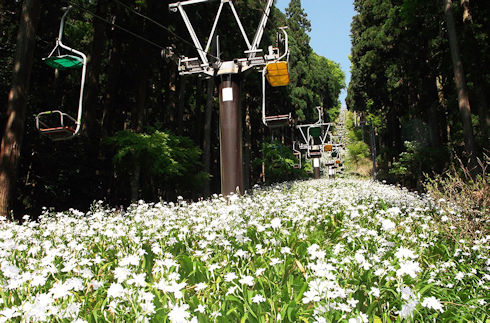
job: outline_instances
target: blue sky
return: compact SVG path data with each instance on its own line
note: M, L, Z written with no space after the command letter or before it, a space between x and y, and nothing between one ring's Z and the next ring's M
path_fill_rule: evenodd
M352 18L355 13L352 0L301 0L302 6L308 17L311 22L312 30L310 34L311 40L310 44L316 53L340 64L342 69L346 75L346 84L348 84L350 79L350 62L348 58L351 49L350 34L350 26ZM276 6L285 13L285 9L289 4L289 0L276 0ZM344 103L346 92L345 89L341 95L342 106Z

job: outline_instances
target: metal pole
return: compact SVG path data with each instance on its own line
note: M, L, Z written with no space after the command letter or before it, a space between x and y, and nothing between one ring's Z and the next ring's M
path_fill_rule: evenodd
M221 76L221 81L219 85L220 121L220 150L221 184L221 193L226 196L231 193L235 193L238 187L240 193L243 193L242 145L242 135L240 111L240 89L237 75L227 74Z
M376 163L376 149L375 134L373 124L372 126L372 122L370 125L371 134L370 132L371 138L371 150L373 166L373 180L376 180L377 176Z
M318 158L313 158L313 163L314 177L315 179L319 179L320 177L320 159Z

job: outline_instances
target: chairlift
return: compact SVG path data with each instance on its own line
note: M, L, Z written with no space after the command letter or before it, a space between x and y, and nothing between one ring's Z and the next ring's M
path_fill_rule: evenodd
M76 119L68 114L57 109L41 112L35 116L36 127L41 134L46 136L55 141L71 139L80 133L82 113L84 86L86 73L87 59L85 54L63 44L62 39L66 17L72 7L70 5L65 11L61 19L59 33L55 46L48 56L42 60L49 66L55 69L62 71L82 68L81 77L80 94L78 104L78 113ZM68 53L62 53L63 50Z
M266 78L271 87L287 86L290 83L288 65L289 59L288 36L285 30L288 27L282 27L280 28L284 35L285 52L281 57L279 54L279 48L269 48L269 56L279 56L274 62L269 63L263 68L262 75L262 87L263 91L262 106L262 120L265 126L272 127L279 127L286 126L292 122L291 113L287 114L272 115L268 116L266 114ZM281 37L278 33L278 38ZM287 60L283 61L284 57ZM279 38L278 43L280 42Z

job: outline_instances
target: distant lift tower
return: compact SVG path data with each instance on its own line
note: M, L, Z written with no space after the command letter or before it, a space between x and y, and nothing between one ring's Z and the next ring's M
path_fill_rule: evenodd
M242 151L240 107L240 87L237 75L250 69L255 69L261 72L269 64L276 63L281 57L278 51L269 45L268 54L264 54L262 49L258 49L274 0L268 0L253 41L249 40L233 4L233 0L221 0L218 9L212 28L204 48L198 38L191 22L185 11L185 6L211 1L213 0L188 0L173 3L168 6L171 11L180 13L188 30L197 51L198 56L193 58L185 57L180 57L178 69L180 75L196 74L202 77L220 77L219 92L220 116L220 151L221 173L221 191L223 195L227 195L238 190L243 193ZM221 59L219 54L214 57L210 52L211 44L215 36L218 22L225 4L229 5L248 49L244 51L244 58L238 58L227 61ZM208 59L213 56L213 60Z
M303 150L306 151L305 156L307 160L312 160L314 174L314 178L316 179L320 178L320 166L323 153L332 151L332 144L327 144L327 140L330 135L330 127L334 124L323 122L323 107L317 107L318 115L318 121L312 124L302 124L295 127L301 132L301 140L299 144L299 150Z

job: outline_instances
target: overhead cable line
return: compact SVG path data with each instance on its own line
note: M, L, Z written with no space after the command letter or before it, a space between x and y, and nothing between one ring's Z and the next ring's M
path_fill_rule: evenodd
M71 1L68 1L70 4L87 13L100 20L121 30L131 35L160 49L166 49L166 46L163 46L152 41L140 35L129 30L110 21L98 15L86 8L75 3Z
M168 27L163 25L151 18L135 10L128 5L118 0L113 0L119 5L124 7L129 10L133 13L151 22L159 27L163 29L186 44L199 51L202 51L202 50L198 48L193 44L191 42L180 36L174 32ZM219 58L209 53L203 52L207 55L215 59Z

